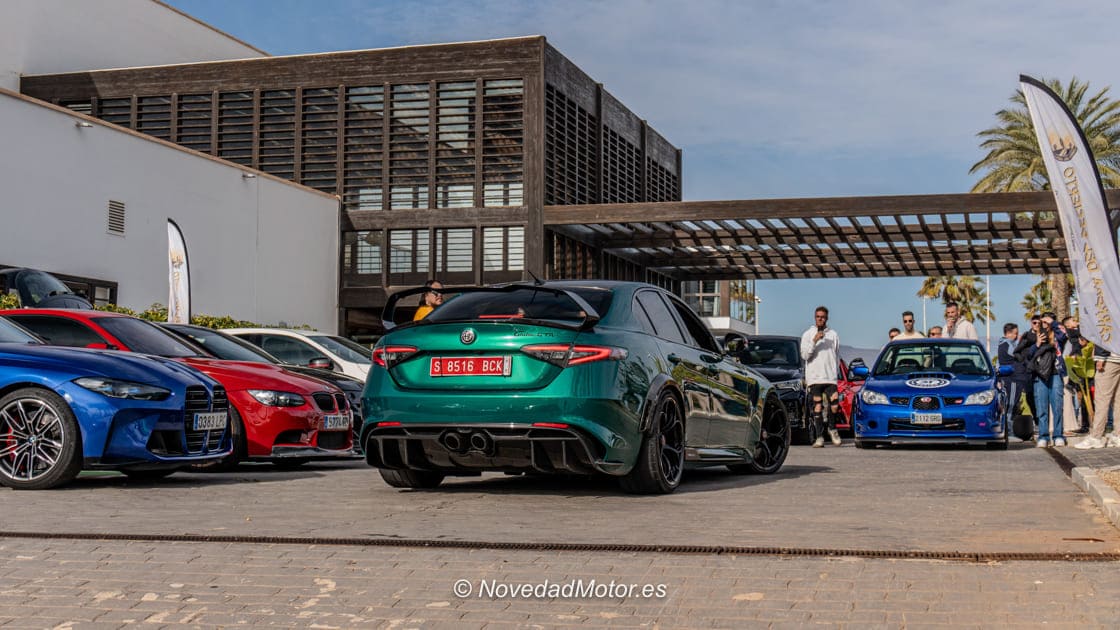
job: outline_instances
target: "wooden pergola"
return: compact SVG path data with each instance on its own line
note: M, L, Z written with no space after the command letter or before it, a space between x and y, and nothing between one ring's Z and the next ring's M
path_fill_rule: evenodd
M608 253L681 280L760 279L1068 273L1068 258L1052 192L1042 192L673 202L554 206L544 207L545 227ZM1120 190L1109 190L1106 197L1110 208L1120 208ZM1120 222L1120 211L1109 211L1114 233Z

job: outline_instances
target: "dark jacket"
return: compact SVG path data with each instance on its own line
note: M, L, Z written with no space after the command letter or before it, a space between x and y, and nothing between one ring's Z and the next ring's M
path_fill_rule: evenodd
M1033 376L1042 380L1049 380L1050 375L1056 373L1063 377L1066 376L1065 360L1057 350L1065 343L1065 334L1059 330L1054 330L1054 343L1049 345L1037 346L1037 335L1032 331L1023 335L1013 354L1015 358L1021 360ZM1052 367L1047 369L1038 364L1045 363ZM1044 353L1036 359L1036 355L1039 353Z
M1017 346L1017 341L1005 337L1001 339L997 347L999 365L1005 365L1012 366L1014 370L1013 375L1008 379L1021 383L1025 383L1030 381L1032 376L1028 369L1026 363L1016 358L1013 354Z

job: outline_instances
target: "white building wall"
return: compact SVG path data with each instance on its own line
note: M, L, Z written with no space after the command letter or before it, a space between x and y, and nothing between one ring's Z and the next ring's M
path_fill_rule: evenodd
M39 74L268 56L261 51L155 0L0 0L0 88L18 91L20 74Z
M264 324L310 325L321 331L337 332L339 208L335 197L261 174L250 179L241 176L249 170L0 90L0 205L0 263L119 282L118 303L140 311L154 303L168 304L166 219L172 218L182 229L190 258L193 312L236 317ZM106 232L109 199L126 203L126 235L118 236ZM89 122L90 127L76 126L78 120Z

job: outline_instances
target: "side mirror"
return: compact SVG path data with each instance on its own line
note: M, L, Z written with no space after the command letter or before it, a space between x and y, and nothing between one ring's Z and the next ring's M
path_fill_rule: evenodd
M724 353L736 357L747 347L747 338L740 333L728 332L723 339Z
M1014 374L1014 370L1013 366L1007 365L999 365L997 372L999 377L1009 377Z
M334 366L333 362L329 359L325 357L314 357L308 361L307 367L311 368L328 370L332 370Z
M868 367L864 366L858 366L851 368L851 375L859 379L864 380L870 375L870 371Z

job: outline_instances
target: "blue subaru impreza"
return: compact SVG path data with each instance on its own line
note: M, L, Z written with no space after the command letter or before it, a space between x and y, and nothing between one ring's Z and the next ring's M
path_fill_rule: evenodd
M896 443L983 443L992 448L1007 449L1008 433L1002 411L1005 403L1003 391L996 387L997 377L1011 374L1010 365L995 370L986 351L977 341L958 339L935 338L891 342L885 347L872 368L855 368L854 374L867 376L853 409L853 428L856 447L863 448Z
M134 477L159 478L190 464L220 459L231 452L228 403L223 387L193 368L168 360L120 352L49 347L19 326L0 316L0 485L18 489L46 489L71 481L83 469L115 469Z

